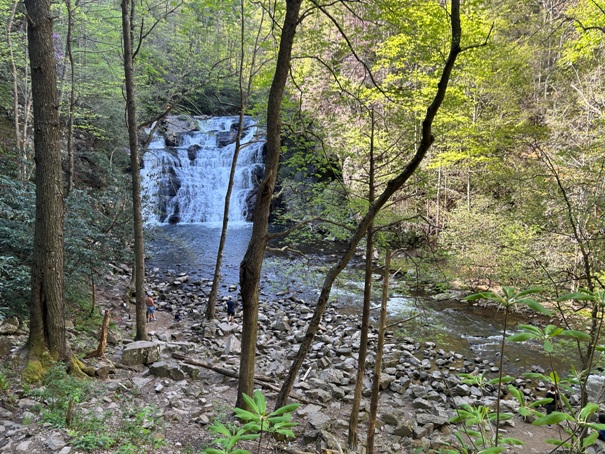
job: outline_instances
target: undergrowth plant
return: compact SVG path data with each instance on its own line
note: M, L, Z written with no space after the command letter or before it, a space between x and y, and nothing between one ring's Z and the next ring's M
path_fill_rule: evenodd
M525 296L538 290L529 290L516 293L509 287L504 287L502 296L491 292L484 292L466 297L470 301L483 298L496 302L505 308L505 318L500 357L502 361L505 342L522 342L531 341L538 342L549 360L550 370L549 374L537 373L523 373L523 377L539 381L554 389L556 398L528 399L524 393L510 383L507 390L515 398L519 405L517 412L523 418L537 426L558 425L564 435L559 438L550 438L543 441L571 453L585 453L587 447L594 444L599 435L598 430L605 430L605 425L594 421L599 408L597 404L585 401L583 396L581 405L573 406L567 396L579 390L585 395L585 383L589 373L589 369L576 372L573 368L568 377L561 378L554 368L553 361L558 338L571 338L580 346L584 341L596 346L599 337L594 335L594 320L591 335L577 330L560 328L553 325L547 325L543 327L526 324L519 325L520 332L506 337L508 311L514 304L525 304L533 309L545 314L550 313L536 302ZM498 378L489 380L483 375L461 374L462 382L468 384L484 388L498 384L498 398L495 412L484 406L472 406L465 404L456 410L456 415L449 421L461 424L461 429L453 433L459 442L455 450L445 449L448 454L457 452L470 453L493 454L505 451L505 445L522 444L520 440L499 437L499 421L512 418L511 414L500 412L499 400L503 383L512 381L513 377L504 377L501 364ZM591 298L591 303L595 298L593 293L572 294L573 298ZM545 415L541 409L544 405L554 403L554 410ZM570 298L570 294L561 298Z
M51 367L44 378L42 387L26 389L26 395L40 402L36 408L42 422L48 423L54 427L66 429L67 433L71 438L70 446L85 452L92 452L100 449L107 450L117 454L136 454L147 448L155 449L166 444L165 440L156 436L161 430L162 421L158 409L151 406L136 408L132 401L124 404L118 418L111 418L108 412L101 414L82 411L81 404L103 393L103 387L91 380L77 378L68 374L64 365L58 362Z
M221 436L212 441L221 448L206 448L202 453L207 454L251 454L248 450L235 447L241 441L258 440L257 453L261 453L263 437L269 435L286 438L296 437L291 429L298 424L292 421L292 413L300 404L289 404L279 408L271 413L267 413L266 397L257 389L251 397L243 393L243 398L248 410L235 407L234 412L236 417L245 423L241 428L233 425L228 425L217 421L210 427L210 431Z
M542 314L551 315L551 313L539 303L527 296L543 291L539 288L535 288L524 290L517 292L513 287L504 286L501 293L490 291L482 292L470 295L465 298L466 301L474 301L480 299L486 299L495 303L498 305L498 309L504 308L504 323L500 347L500 359L497 386L497 394L495 420L495 426L494 447L498 448L499 442L500 418L500 400L502 392L502 386L505 381L505 377L503 377L503 366L505 342L506 341L508 317L511 311L515 306L524 305ZM498 450L489 452L501 452Z

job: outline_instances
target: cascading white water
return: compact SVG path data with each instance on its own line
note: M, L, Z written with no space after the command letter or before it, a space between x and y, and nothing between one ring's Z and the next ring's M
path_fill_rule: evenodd
M235 148L235 137L237 130L238 117L216 117L198 120L199 130L184 134L178 147L166 147L163 136L154 138L143 158L143 167L141 171L144 217L147 223L222 223L225 197L227 190L231 165ZM244 223L249 217L250 196L263 169L263 155L264 137L260 136L256 123L251 117L246 117L242 137L230 203L229 223Z

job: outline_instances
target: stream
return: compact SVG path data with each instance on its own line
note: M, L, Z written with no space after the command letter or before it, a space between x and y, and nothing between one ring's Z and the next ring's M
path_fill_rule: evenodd
M498 367L503 326L503 312L453 300L439 300L429 296L413 297L397 293L396 277L392 283L388 306L389 325L414 316L412 320L400 324L400 335L422 341L434 341L438 348L459 353L472 362L476 359L488 360ZM169 273L186 273L193 279L212 279L220 233L219 223L199 223L195 224L160 225L147 229L147 266ZM310 303L318 296L326 269L336 260L338 252L335 245L327 243L310 248L297 254L269 251L264 260L261 284L261 299L279 299L279 295L290 293ZM229 227L223 259L221 291L225 291L231 285L239 283L239 265L246 250L251 233L251 223L238 222ZM330 303L344 312L360 312L363 299L363 277L360 264L353 261L341 275L333 287ZM511 374L529 372L535 365L550 371L549 359L538 344L507 342L504 357L504 372ZM573 353L553 358L554 367L563 375L573 363ZM517 332L517 323L528 323L528 317L511 313L506 334ZM379 297L373 299L372 320L379 317ZM380 280L375 285L378 294Z

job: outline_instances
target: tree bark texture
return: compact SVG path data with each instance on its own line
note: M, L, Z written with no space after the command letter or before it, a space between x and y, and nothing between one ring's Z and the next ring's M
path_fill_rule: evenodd
M390 272L390 265L391 253L387 250L385 261L385 269L382 290L380 319L379 324L379 331L378 344L376 350L370 409L366 447L366 454L374 454L374 445L376 422L380 389L380 384L384 343L386 320L386 314L388 295Z
M140 172L137 131L135 89L133 58L133 42L132 19L134 15L135 2L130 0L122 0L121 6L122 10L122 22L124 49L124 64L126 99L126 113L130 152L130 157L132 184L133 221L134 243L134 278L136 297L136 327L135 340L147 340L146 325L145 291L144 286L144 251Z
M372 259L374 248L373 222L371 222L366 233L366 249L364 287L364 298L363 302L360 344L358 355L356 379L353 400L349 422L348 441L347 439L348 447L355 452L358 442L358 427L359 413L363 388L363 382L365 375L365 362L367 357L372 285L372 274L373 270ZM368 198L369 205L373 203L375 198L375 184L374 180L375 172L374 147L374 112L372 109L371 114L370 157L369 167Z
M25 0L29 22L28 33L28 43L33 93L36 196L36 213L31 284L29 349L31 355L37 356L47 349L55 359L68 360L68 351L65 333L64 278L63 272L64 262L64 222L63 177L61 163L60 130L56 79L56 65L52 34L53 30L50 8L51 0Z
M276 68L269 95L267 113L267 130L265 174L259 188L253 216L253 224L252 235L246 253L240 265L240 284L243 308L242 350L240 358L240 374L236 406L243 408L242 392L252 396L253 391L258 317L259 289L262 263L268 239L268 223L272 198L276 181L281 147L281 133L280 112L282 99L289 74L292 49L302 0L286 0L287 9L282 30Z
M444 99L449 81L457 56L461 51L460 44L461 34L459 9L460 5L460 0L452 0L451 7L451 26L452 32L451 45L448 57L445 63L435 96L428 108L422 124L422 135L415 154L411 160L401 173L388 183L384 191L371 206L351 237L345 251L340 259L326 274L314 313L302 343L292 364L276 401L275 409L284 405L290 392L304 359L309 351L327 305L334 281L353 256L357 246L367 231L377 214L395 192L401 188L414 173L424 158L434 140L432 133L432 125L435 117Z

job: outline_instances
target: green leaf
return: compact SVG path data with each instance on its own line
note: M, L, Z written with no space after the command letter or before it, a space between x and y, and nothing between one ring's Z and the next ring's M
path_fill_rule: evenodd
M517 333L512 335L507 338L508 341L517 342L523 342L536 337L534 334L525 332L520 332L522 333Z
M533 294L537 293L542 292L546 289L543 288L531 288L519 292L517 295L517 297L521 297L529 294Z
M534 425L543 426L541 425L557 424L565 420L570 421L574 421L573 417L565 413L557 412L552 413L544 416L540 418L533 422Z
M543 347L545 352L550 353L551 353L554 351L552 341L550 340L546 340L544 343Z
M532 300L528 300L524 302L524 303L533 310L542 314L548 315L552 315L551 311L550 311L542 306L541 304L536 301Z
M224 424L220 423L217 423L209 427L209 429L212 432L227 436L231 436L231 432L229 430Z
M497 454L505 451L507 449L504 447L492 447L487 449L479 451L479 453L477 454Z
M523 329L523 330L531 332L536 335L539 336L542 334L540 328L537 327L533 325L521 324L518 325L519 329Z
M525 443L524 442L518 439L510 437L505 437L507 438L501 438L500 441L501 443L511 445L522 445Z
M260 390L256 390L254 393L254 402L255 402L258 409L259 414L264 415L266 414L266 400L264 395Z
M242 396L245 403L251 411L257 414L257 415L261 415L262 413L259 408L255 401L251 397L244 393L243 392Z
M496 301L497 299L496 295L492 292L483 292L479 293L473 294L467 296L463 299L467 301L474 301L480 299L489 299L494 300L496 297Z
M588 340L592 339L590 335L584 332L575 330L563 330L561 333L562 336L568 336L581 340Z
M554 445L567 447L571 447L572 446L567 443L563 442L562 440L549 438L547 439L545 439L544 442L550 444Z
M593 295L582 292L573 292L575 293L570 293L562 296L556 299L556 301L561 302L559 301L574 300L594 300L594 296Z
M591 415L599 410L599 405L594 403L589 403L579 412L579 417L582 421L586 421L587 418Z
M261 430L261 425L256 421L252 421L247 423L242 427L247 431L254 432L260 432Z
M290 413L297 409L301 405L297 403L291 403L293 404L288 404L284 406L277 409L268 416L273 416L280 415L286 413Z
M259 419L258 415L250 412L246 410L239 408L235 408L234 411L235 416L240 419L244 421L258 421Z
M214 448L206 448L204 452L204 454L224 454L224 451L219 450Z
M599 432L592 432L592 433L582 440L582 445L583 447L587 447L595 443L599 435Z
M548 377L540 373L536 373L531 372L527 373L523 373L522 376L527 378L531 378L549 381L552 381Z

